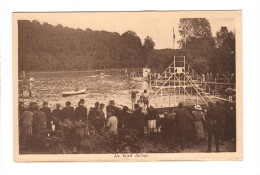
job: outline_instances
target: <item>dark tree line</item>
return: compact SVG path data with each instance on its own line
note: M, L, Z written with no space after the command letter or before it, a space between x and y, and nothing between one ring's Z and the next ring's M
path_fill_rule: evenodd
M148 66L160 72L168 66L172 61L174 55L178 56L182 55L186 56L188 62L198 71L205 70L215 72L220 70L225 71L229 70L234 72L235 68L235 32L229 31L226 27L222 27L215 38L213 38L210 25L207 19L203 18L182 18L179 24L179 32L182 38L179 42L180 48L175 50L170 49L154 50L155 43L152 38L148 36L144 39L144 44L134 31L127 31L121 35L115 32L99 31L94 31L88 28L84 30L65 27L61 25L54 26L47 23L42 24L37 21L22 20L18 21L18 44L19 70L32 71L59 71L64 70L68 71L75 70L85 70L111 68L123 68L125 67L132 68Z
M46 23L41 24L37 21L20 20L18 23L18 45L19 67L20 70L31 71L48 71L71 70L86 70L95 69L112 68L135 67L141 67L147 64L147 57L149 57L150 52L154 47L154 43L150 37L146 38L143 46L141 40L134 31L128 31L120 35L117 33L102 31L92 31L90 28L85 30L68 28L61 25L53 26Z

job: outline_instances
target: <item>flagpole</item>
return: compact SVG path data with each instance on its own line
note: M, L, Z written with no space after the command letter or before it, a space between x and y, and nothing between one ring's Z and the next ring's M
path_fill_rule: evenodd
M174 51L175 39L174 26L173 28L173 49Z

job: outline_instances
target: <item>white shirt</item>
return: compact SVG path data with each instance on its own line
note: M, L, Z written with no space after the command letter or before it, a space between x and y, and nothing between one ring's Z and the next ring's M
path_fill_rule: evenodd
M112 117L109 117L107 124L108 128L109 126L109 131L115 133L113 134L117 134L117 130L118 122L117 118L114 116L110 116Z

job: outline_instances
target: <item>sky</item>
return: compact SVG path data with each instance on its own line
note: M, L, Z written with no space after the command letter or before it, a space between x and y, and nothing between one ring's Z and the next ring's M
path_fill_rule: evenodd
M130 30L134 31L140 38L143 43L145 36L150 36L155 43L155 49L173 48L173 28L174 26L175 37L174 48L177 49L178 47L177 41L181 38L178 31L178 25L180 18L185 17L205 17L209 20L211 27L213 36L215 36L217 31L220 30L221 26L226 26L230 30L235 30L235 21L232 15L223 15L219 13L213 14L203 13L192 13L160 12L90 12L86 13L49 13L41 14L43 13L24 15L23 18L31 20L37 20L42 23L45 22L57 26L55 25L61 24L65 27L78 28L85 30L87 28L94 30L103 30L111 32L116 32L122 34L127 31Z

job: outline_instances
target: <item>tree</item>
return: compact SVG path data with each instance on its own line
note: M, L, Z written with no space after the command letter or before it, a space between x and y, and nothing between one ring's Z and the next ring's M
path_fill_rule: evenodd
M181 48L185 50L188 54L187 59L186 59L200 74L201 70L205 71L208 71L210 61L212 60L213 53L215 45L214 39L213 39L211 31L211 27L209 21L205 18L182 18L181 20L180 18L179 28L179 32L182 38L177 42L179 43ZM198 64L202 62L204 63L202 64Z
M143 49L145 54L145 64L149 64L148 62L150 59L151 53L154 49L155 44L152 38L148 36L144 39Z
M179 43L180 47L184 47L187 41L188 40L189 40L192 38L212 38L211 27L209 22L208 19L204 18L182 18L180 19L179 28L179 33L182 38L178 43Z
M231 73L234 72L235 72L235 51L236 53L235 46L235 32L231 31L229 31L227 27L222 26L220 30L216 33L215 41L216 45L216 50L214 55L214 59L212 67L212 69L218 69L218 71L222 71Z

